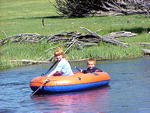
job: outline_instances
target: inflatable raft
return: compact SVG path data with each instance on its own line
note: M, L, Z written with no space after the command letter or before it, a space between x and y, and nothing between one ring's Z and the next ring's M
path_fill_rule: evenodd
M73 74L75 75L65 76L51 76L49 77L45 76L41 76L34 78L30 81L30 88L34 91L36 91L40 86L39 92L60 92L75 91L89 89L97 87L106 85L108 84L110 80L110 76L105 72L101 72L89 73L86 74L79 72L75 73ZM46 80L47 80L47 82L43 82Z

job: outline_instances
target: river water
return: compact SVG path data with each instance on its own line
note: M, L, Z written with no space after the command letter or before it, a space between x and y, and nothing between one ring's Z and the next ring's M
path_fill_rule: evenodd
M29 83L31 79L39 75L44 72L46 72L50 65L40 65L24 66L16 68L5 70L0 70L0 113L150 113L150 57L144 57L140 58L127 60L118 60L112 61L98 62L97 67L101 68L104 71L108 72L111 77L111 81L108 87L102 87L95 89L77 92L73 92L57 94L47 95L36 95L31 97L32 92L29 86ZM71 63L74 72L76 71L75 66L81 67L85 69L87 64L84 62L79 62L77 63Z

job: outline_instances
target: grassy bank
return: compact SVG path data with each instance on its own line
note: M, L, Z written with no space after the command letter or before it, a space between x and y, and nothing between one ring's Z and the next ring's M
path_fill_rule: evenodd
M138 57L143 55L142 48L146 48L143 46L138 46L134 43L141 42L150 42L150 34L146 33L150 30L150 20L143 15L118 16L100 17L73 18L46 18L44 28L41 23L41 18L31 18L33 17L56 16L58 16L57 12L53 5L48 2L48 0L25 0L27 1L19 0L12 0L14 1L6 0L0 0L0 11L1 15L0 22L0 38L11 36L16 34L27 33L35 33L47 35L48 34L57 34L63 32L79 32L83 33L84 31L80 29L81 26L85 27L93 31L100 30L99 34L105 34L116 31L120 31L124 30L134 32L139 34L135 37L129 38L126 37L118 39L125 42L133 44L126 48L112 45L104 43L100 43L99 46L93 47L84 48L81 50L71 49L68 54L70 60L85 59L83 58L94 57L100 59L100 58L105 59L112 59L129 58L133 58ZM52 54L53 51L44 52L50 47L50 44L46 44L45 42L34 44L9 44L0 46L0 68L12 67L18 65L23 65L20 63L13 63L8 60L12 59L20 59L47 60Z

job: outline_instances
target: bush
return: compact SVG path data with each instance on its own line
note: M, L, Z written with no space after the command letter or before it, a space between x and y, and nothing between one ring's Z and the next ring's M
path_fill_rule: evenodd
M91 1L93 0L55 0L56 2L56 6L55 6L58 11L59 12L60 12L64 15L68 16L69 17L81 17L86 16L89 12L90 14L91 8L90 10Z
M149 16L150 12L149 10L150 8L150 2L146 0L55 0L56 2L56 6L55 4L56 9L64 15L70 17L79 17L88 16L86 15L91 14L92 11L112 11L125 14L143 14L147 13Z

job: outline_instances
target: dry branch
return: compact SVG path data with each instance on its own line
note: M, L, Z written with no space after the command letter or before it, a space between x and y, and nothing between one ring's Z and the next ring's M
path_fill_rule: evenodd
M87 34L83 34L75 32L65 32L58 34L42 35L34 33L30 33L18 34L11 37L7 37L2 39L0 39L0 43L1 45L5 44L9 42L14 43L35 43L43 41L41 40L45 40L48 42L46 43L54 44L59 42L62 46L66 46L68 48L73 42L74 44L74 40L76 40L75 44L72 45L75 46L79 46L79 48L81 47L90 46L94 46L101 42L102 41L113 44L118 45L120 45L126 47L128 46L128 44L121 41L115 39L115 38L124 37L131 37L137 35L134 33L123 31L119 32L115 32L105 35L101 35L96 33L98 32L94 32L86 28L82 27L81 28L81 29L88 32ZM50 50L55 48L56 47L52 47L46 50L46 51Z
M56 1L56 5L55 6L58 12L61 15L69 17L77 17L88 16L95 15L100 16L104 15L106 16L110 15L109 11L114 13L111 13L112 16L118 15L123 14L121 15L134 14L145 14L150 16L150 0L54 0ZM100 11L104 13L99 13Z
M103 42L111 43L116 45L120 45L126 47L128 46L128 44L114 39L112 37L99 35L97 33L93 32L86 28L82 27L80 28L89 32L89 33L100 40L105 41Z
M138 35L135 33L133 33L125 31L120 31L122 32L113 32L109 34L105 35L106 36L110 38L114 38L125 37L132 37Z

